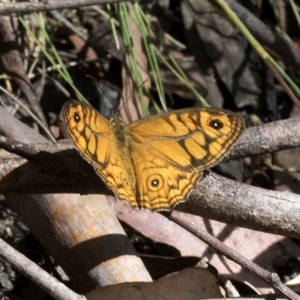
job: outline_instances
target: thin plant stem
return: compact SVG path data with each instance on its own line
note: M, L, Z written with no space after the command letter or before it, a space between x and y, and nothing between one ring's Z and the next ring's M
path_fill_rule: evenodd
M1 86L0 85L0 90L4 93L10 97L24 109L33 119L37 122L47 135L50 139L51 140L55 143L57 142L49 130L43 124L26 105L25 105L16 97L10 93L5 89Z
M28 33L39 47L45 56L55 69L56 64L57 65L50 55L48 53L45 48L39 41L30 29L22 17L18 17L19 20ZM65 72L60 68L56 68L56 69L58 72L66 81L72 88L76 94L77 98L81 101L83 101L87 102L84 97L80 92L75 86L75 85L67 79L69 78L65 76Z

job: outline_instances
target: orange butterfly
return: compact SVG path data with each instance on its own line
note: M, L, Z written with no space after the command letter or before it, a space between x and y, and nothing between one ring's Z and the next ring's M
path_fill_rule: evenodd
M200 108L186 109L158 115L136 121L127 125L118 117L113 117L109 121L89 105L76 101L70 101L65 104L62 111L64 123L68 133L78 150L89 163L93 165L96 171L118 198L127 201L134 207L155 210L170 210L177 204L184 201L201 176L203 170L213 166L221 160L240 136L244 127L244 123L241 117L232 112L213 108Z

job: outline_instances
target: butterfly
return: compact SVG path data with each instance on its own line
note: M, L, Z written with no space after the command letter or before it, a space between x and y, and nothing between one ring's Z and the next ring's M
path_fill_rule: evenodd
M238 115L229 111L213 108L194 108L164 113L139 120L126 125L119 116L114 115L109 121L89 105L78 101L69 101L63 106L62 113L64 125L75 146L81 154L94 168L96 172L119 199L128 201L133 207L154 210L172 210L176 204L185 201L189 193L194 187L196 183L202 176L203 170L211 167L222 160L240 136L244 127L243 119Z

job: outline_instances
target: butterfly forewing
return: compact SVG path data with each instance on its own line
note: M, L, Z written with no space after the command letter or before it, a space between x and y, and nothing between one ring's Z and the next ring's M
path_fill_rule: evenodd
M164 161L183 171L197 171L210 167L220 161L239 137L244 127L244 122L238 115L231 112L219 109L209 108L203 108L199 109L188 109L164 114L145 119L129 124L129 128L133 139L139 143L146 144L148 149L154 154L159 157Z
M68 101L63 108L63 118L65 126L69 135L74 142L75 146L86 160L93 165L97 173L114 192L119 198L129 201L133 206L137 206L135 199L135 178L131 172L132 168L131 163L126 161L127 153L123 153L124 148L120 146L114 132L112 124L94 109L91 106L74 101Z
M111 146L110 142L112 135L111 124L95 110L90 108L88 105L79 104L75 101L70 101L65 104L62 111L63 113L63 118L66 129L69 135L82 155L93 165L99 167L107 165L109 157L110 147ZM102 148L101 152L96 150L100 147L100 143Z

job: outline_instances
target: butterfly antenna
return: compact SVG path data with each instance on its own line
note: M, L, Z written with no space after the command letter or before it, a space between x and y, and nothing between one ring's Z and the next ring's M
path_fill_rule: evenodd
M136 90L137 88L137 90L145 84L148 80L147 78L146 80L144 80L141 84L137 86ZM132 96L127 99L126 100L127 101L131 100L131 99L133 96ZM125 99L124 98L124 102L125 104ZM123 106L119 107L122 108L123 108ZM120 104L123 105L123 103ZM131 94L133 95L133 93Z
M106 98L110 103L112 107L112 111L113 111L112 115L116 115L118 110L118 109L115 104L110 98L102 87L100 83L91 76L89 75L87 75L85 76L93 80L96 85L101 91Z
M88 75L85 76L93 80L94 82L105 96L112 105L114 105L113 103L104 90L101 86L98 81L95 80L92 76Z

